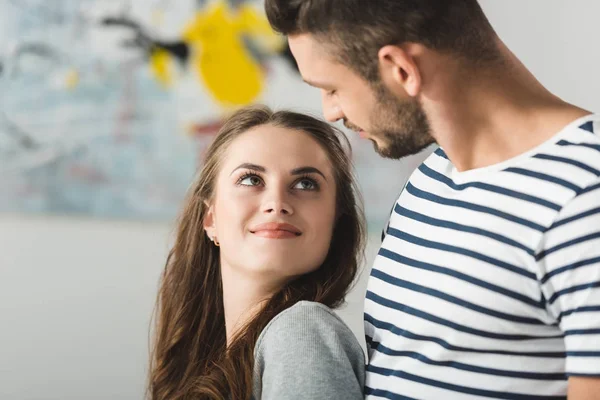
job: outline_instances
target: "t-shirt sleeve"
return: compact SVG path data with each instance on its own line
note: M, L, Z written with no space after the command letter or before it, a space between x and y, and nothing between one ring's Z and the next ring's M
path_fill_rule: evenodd
M556 220L545 234L536 258L542 273L540 279L548 310L555 318L565 337L566 357L566 371L569 376L600 376L600 179L596 181L582 190L576 197L563 207Z
M299 303L278 316L266 329L257 343L255 366L255 400L298 400L302 399L363 400L364 370L365 359L362 349L350 329L328 309L313 303Z

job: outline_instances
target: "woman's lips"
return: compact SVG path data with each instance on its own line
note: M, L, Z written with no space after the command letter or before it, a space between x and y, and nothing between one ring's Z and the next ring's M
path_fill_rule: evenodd
M288 231L280 230L262 230L254 232L255 235L260 237L272 239L286 239L295 238L299 236L299 235L293 233Z
M251 234L252 233L260 237L272 239L286 239L299 237L302 234L300 230L291 224L271 222L258 225L251 230Z

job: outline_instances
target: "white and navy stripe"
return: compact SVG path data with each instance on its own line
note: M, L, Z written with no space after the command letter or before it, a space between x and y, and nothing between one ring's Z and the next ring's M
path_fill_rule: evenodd
M458 173L440 148L413 173L393 209L383 242L371 272L365 303L365 328L369 353L365 391L368 399L466 399L476 397L516 400L525 399L566 399L568 376L600 376L600 116L587 116L569 125L552 139L526 154L495 166Z

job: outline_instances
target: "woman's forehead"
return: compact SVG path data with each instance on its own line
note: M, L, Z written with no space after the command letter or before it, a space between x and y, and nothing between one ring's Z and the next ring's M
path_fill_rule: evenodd
M284 127L269 125L263 125L251 129L234 139L223 156L223 167L243 163L250 163L263 166L267 168L290 169L307 166L311 166L324 170L331 174L331 161L320 143L308 133L303 131Z

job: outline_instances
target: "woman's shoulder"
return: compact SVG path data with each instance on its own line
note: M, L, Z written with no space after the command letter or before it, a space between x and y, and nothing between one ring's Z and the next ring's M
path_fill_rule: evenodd
M285 310L272 319L259 336L256 346L256 352L260 352L266 344L272 348L278 343L288 346L294 341L300 352L303 344L311 345L317 341L324 345L339 346L340 343L347 350L362 353L362 349L354 334L341 318L330 308L320 303L308 301L301 301Z
M313 324L317 324L321 322L337 325L340 323L345 325L343 321L339 318L333 310L325 305L317 302L307 301L300 301L280 313L272 319L262 332L264 332L270 329L289 329L290 325L296 327L302 323Z
M354 334L334 311L324 305L315 302L301 301L277 315L265 328L261 334L255 348L253 394L256 399L309 399L324 398L337 400L363 399L365 359L364 353Z

